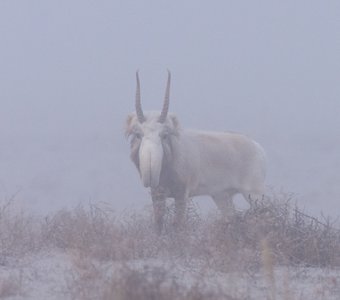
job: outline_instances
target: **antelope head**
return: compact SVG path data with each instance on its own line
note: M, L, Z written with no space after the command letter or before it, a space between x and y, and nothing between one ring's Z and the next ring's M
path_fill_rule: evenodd
M177 118L173 115L168 113L169 108L171 75L168 70L168 76L165 95L163 105L161 112L143 112L141 104L139 72L136 73L137 88L136 86L135 113L130 114L127 118L125 132L127 137L130 137L131 147L131 158L139 172L144 186L154 188L159 185L160 178L162 169L166 164L172 160L174 153L174 143L179 134L179 128Z

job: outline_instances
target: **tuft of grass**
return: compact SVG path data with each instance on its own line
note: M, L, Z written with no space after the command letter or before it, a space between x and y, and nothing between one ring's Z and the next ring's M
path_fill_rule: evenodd
M27 254L36 252L40 250L42 246L39 221L21 211L16 210L11 200L0 205L0 265L7 265L9 260L17 259L22 257Z
M282 265L294 265L320 267L340 266L340 230L332 226L332 223L330 219L323 220L307 215L296 206L291 203L292 198L276 198L274 197L265 199L256 203L254 209L250 210L236 222L235 226L244 240L246 247L250 247L254 249L258 249L258 242L264 239L268 242L268 246L274 254L276 261Z
M266 239L261 240L262 252L262 260L265 278L265 279L267 283L268 295L268 299L271 300L275 300L276 298L276 286L274 270L274 263L273 254L270 248Z
M144 216L134 214L124 219L117 219L113 211L109 209L104 209L99 206L91 205L87 207L80 205L72 211L63 210L45 219L44 230L44 234L50 245L62 250L76 250L100 260L106 260L122 261L130 259L141 259L153 257L159 248L155 245L156 234L152 231L153 225L151 219Z

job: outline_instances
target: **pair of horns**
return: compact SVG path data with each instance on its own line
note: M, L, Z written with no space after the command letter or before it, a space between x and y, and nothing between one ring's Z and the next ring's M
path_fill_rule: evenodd
M168 113L169 105L170 90L171 74L169 70L168 71L168 76L166 89L164 101L163 106L159 120L160 123L164 123L166 119ZM136 73L137 86L136 89L136 103L135 101L136 111L137 117L139 122L142 123L145 121L145 116L144 116L141 104L140 87L140 83L138 71Z

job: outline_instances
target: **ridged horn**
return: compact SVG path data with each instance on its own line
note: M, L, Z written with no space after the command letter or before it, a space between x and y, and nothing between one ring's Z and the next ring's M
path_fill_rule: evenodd
M160 123L164 123L167 117L169 106L170 89L171 75L170 71L168 69L168 76L166 89L164 101L162 111L159 120Z
M140 86L140 83L138 71L136 73L136 79L137 83L136 90L136 98L135 105L137 117L139 122L142 123L145 121L145 116L144 116L141 104Z

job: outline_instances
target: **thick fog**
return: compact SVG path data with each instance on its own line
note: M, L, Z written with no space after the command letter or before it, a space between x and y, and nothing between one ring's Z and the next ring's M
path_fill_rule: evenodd
M340 211L340 1L93 1L76 0L71 1L22 1L0 0L0 199L5 200L13 197L25 207L40 213L88 202L107 202L119 211L140 208L150 203L148 191L143 188L136 171L129 158L129 145L123 134L125 116L134 109L135 71L140 70L143 108L157 110L162 107L168 67L172 73L170 110L178 115L182 127L215 130L231 130L246 133L262 144L266 151L268 159L267 183L269 187L295 194L295 199L309 212L336 216Z

